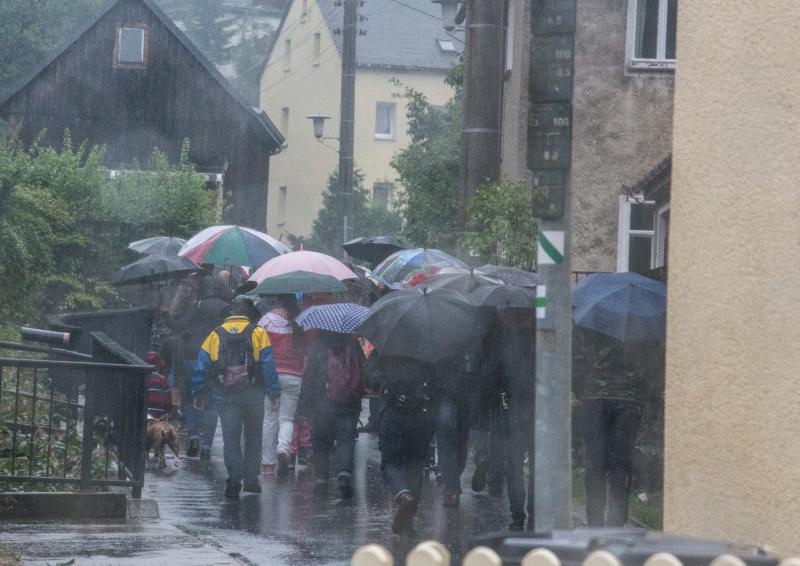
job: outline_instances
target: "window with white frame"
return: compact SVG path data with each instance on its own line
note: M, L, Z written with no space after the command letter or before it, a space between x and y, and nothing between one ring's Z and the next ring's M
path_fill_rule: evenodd
M312 65L317 67L320 63L321 41L321 33L318 32L313 35L312 60Z
M395 136L395 124L396 104L387 102L376 102L376 109L375 136L376 139L394 140Z
M629 70L636 71L671 70L675 69L676 50L677 0L629 0L628 13L627 48L627 65Z
M284 186L279 187L278 200L278 226L284 226L286 222L287 205L288 193L288 188Z
M284 72L290 72L291 68L291 58L292 44L291 39L285 39L284 44Z
M376 182L373 186L372 204L376 207L384 209L389 209L392 200L393 188L393 184L390 182Z
M667 265L668 257L669 232L670 212L670 204L668 203L658 209L655 219L655 229L654 256L653 267L656 268Z
M280 130L284 138L288 140L289 135L289 131L290 111L289 107L283 107L281 110L281 125Z
M653 260L654 230L655 213L653 201L640 201L625 195L620 195L619 208L619 224L617 254L617 272L627 272L646 273L655 267Z
M305 23L307 20L309 14L308 5L308 0L302 0L301 18L300 19L301 23Z
M143 66L146 62L146 30L142 27L120 27L117 31L115 64L123 66Z

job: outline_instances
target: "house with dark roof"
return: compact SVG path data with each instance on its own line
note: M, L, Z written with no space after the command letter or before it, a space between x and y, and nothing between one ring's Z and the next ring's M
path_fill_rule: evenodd
M43 145L59 147L66 129L70 130L73 141L106 146L105 166L112 170L146 167L154 148L161 149L173 161L178 158L183 140L189 138L191 146L190 158L200 171L210 174L223 198L226 221L264 230L266 226L270 156L281 150L285 139L262 109L252 107L242 100L218 71L162 11L153 0L115 0L108 3L96 17L44 60L8 92L0 93L0 117L8 123L10 132L27 145L37 140Z
M287 148L271 162L268 224L272 236L308 235L320 208L328 177L338 166L338 143L342 50L343 6L334 0L293 0L284 14L263 70L260 89L260 103L276 121L287 142ZM397 174L390 164L395 153L409 144L404 98L400 97L407 86L423 93L433 105L444 105L454 94L444 81L453 66L459 63L464 37L448 34L443 28L438 7L427 0L370 0L359 7L355 109L355 167L363 173L365 185L372 195L373 204L389 207L394 197ZM328 115L325 134L322 143L315 139L309 115Z

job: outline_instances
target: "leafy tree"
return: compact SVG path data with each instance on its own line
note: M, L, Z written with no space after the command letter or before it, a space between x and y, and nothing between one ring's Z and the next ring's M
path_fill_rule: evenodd
M341 244L343 237L343 228L341 222L344 203L339 194L338 171L329 176L327 189L323 194L323 205L314 221L311 236L307 239L291 238L294 245L302 243L304 248L329 254L338 257L342 254ZM349 231L352 238L385 234L395 234L401 232L402 220L396 212L372 204L367 191L363 186L364 176L358 169L354 175L353 208L352 224Z
M451 73L446 81L454 90L454 97L442 108L434 107L422 93L410 87L405 88L406 107L411 143L395 155L391 165L398 171L403 190L399 196L398 205L405 222L405 235L417 245L438 247L454 251L459 245L459 222L460 137L462 102L461 81L462 69L459 65Z
M107 0L1 0L0 5L0 91L10 87L27 72L43 59L47 52L55 47L92 16Z
M465 236L465 244L473 253L477 253L486 262L532 270L535 266L537 225L531 209L531 190L525 183L496 182L479 187L468 208L467 232Z

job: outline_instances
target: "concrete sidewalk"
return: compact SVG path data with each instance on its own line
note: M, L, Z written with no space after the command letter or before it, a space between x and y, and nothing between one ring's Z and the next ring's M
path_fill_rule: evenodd
M130 519L126 521L99 523L0 523L0 565L15 564L13 556L18 557L23 565L49 565L54 566L74 560L75 566L94 565L111 566L154 565L163 566L177 564L190 566L211 565L239 565L249 563L221 551L204 541L158 519Z

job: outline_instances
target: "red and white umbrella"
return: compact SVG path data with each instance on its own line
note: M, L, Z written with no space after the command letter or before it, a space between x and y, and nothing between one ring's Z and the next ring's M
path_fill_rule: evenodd
M332 256L312 251L297 251L276 257L264 264L250 276L249 280L259 283L268 278L297 271L302 271L331 276L339 280L358 279L357 275L343 263Z

